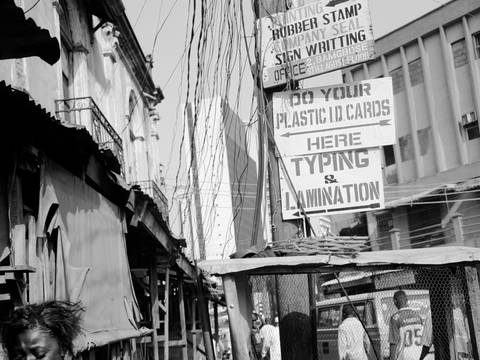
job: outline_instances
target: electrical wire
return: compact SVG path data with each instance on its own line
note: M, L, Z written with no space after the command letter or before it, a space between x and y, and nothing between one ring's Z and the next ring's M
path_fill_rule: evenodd
M39 4L40 0L37 0L30 8L25 11L24 10L24 14L26 14L32 10Z

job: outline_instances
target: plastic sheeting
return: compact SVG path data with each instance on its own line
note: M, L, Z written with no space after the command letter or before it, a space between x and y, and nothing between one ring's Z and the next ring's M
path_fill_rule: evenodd
M98 346L128 338L144 335L146 331L137 329L136 323L139 315L138 306L133 289L126 250L122 210L90 187L81 179L74 176L59 166L51 162L47 162L42 169L37 234L53 244L52 249L56 249L54 259L50 264L44 264L44 279L50 279L44 286L43 299L81 301L86 310L83 322L84 336L77 339L76 350L80 351L94 346ZM48 272L56 274L53 282L53 276L45 277Z

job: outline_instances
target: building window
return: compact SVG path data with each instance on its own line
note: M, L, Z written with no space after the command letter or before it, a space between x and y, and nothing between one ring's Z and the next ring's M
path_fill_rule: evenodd
M395 157L394 152L393 145L388 145L383 147L385 162L385 166L389 166L395 164Z
M468 140L472 140L480 137L480 132L478 120L475 112L468 112L470 113L463 114L462 117L461 124L466 134Z
M402 68L400 66L400 68L393 70L389 73L392 78L393 88L393 93L397 93L404 90L405 88L405 82L404 80Z
M480 32L478 32L472 35L474 48L475 59L479 59L480 57Z
M454 63L455 68L457 68L467 64L468 63L468 59L465 40L464 38L462 39L457 41L451 44Z
M409 161L407 160L411 160L414 158L413 149L413 145L412 138L411 134L409 134L399 138L399 142L401 157L402 162Z
M441 227L442 215L441 213L442 207L437 204L428 204L424 205L413 206L407 207L407 216L411 248L421 248L441 245L445 243L445 235ZM427 202L438 202L440 199L431 196L423 200Z
M419 143L420 151L420 155L425 156L428 152L428 150L430 146L430 135L431 131L430 127L426 127L428 128L421 129L417 131L417 135Z
M408 64L408 68L411 85L411 86L415 86L416 85L424 82L424 78L422 64L421 60L420 58L413 61Z

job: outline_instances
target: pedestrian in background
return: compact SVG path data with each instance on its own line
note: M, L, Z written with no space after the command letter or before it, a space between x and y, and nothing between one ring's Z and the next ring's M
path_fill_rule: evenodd
M29 359L33 359L54 360L62 360L69 356L73 356L73 342L76 337L81 332L81 317L84 309L77 303L72 303L60 301L50 301L44 303L27 305L16 309L8 321L3 324L2 335L3 344L10 360Z
M423 329L423 322L418 312L408 306L408 299L406 293L402 290L395 292L393 299L398 311L391 316L389 324L390 360L418 360L422 351L422 343L421 341Z
M274 325L272 325L267 323L262 326L260 330L260 334L262 339L262 359L266 359L268 354L270 360L281 360L281 354L280 337L278 323L278 317L274 317Z
M368 360L367 354L369 350L369 340L363 326L357 317L354 309L352 305L347 304L343 308L343 320L338 329L338 351L340 360Z

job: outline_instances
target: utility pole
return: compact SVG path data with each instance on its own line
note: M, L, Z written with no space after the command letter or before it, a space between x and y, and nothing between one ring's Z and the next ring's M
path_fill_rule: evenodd
M196 146L194 128L192 109L191 103L188 103L186 109L187 115L188 132L190 141L191 161L192 178L194 195L194 201L196 208L196 217L197 233L199 245L200 256L200 260L205 260L205 242L203 226L201 201L199 189L198 168Z
M282 360L307 359L313 359L316 345L312 336L312 321L310 304L309 279L306 273L297 275L282 275L276 276L282 355ZM272 103L273 92L284 91L290 84L264 90L262 84L262 61L260 40L262 35L257 28L256 37L257 79L257 96L259 100L259 116L264 118L257 126L266 126L263 130L267 135L263 137L259 136L259 142L268 141L268 165L270 200L272 219L272 236L273 242L282 241L298 238L298 233L302 227L301 220L283 221L281 211L281 195L279 169L279 160L272 134L269 128L273 130ZM275 13L286 11L286 1L270 0L254 0L254 12L257 20ZM259 143L260 148L266 143Z

